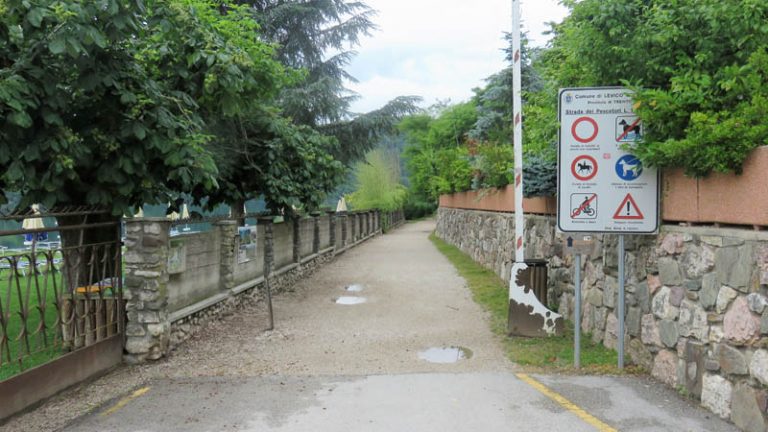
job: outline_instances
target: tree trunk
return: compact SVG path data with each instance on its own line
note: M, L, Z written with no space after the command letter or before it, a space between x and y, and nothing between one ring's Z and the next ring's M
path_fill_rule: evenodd
M119 217L106 213L96 213L84 215L66 215L57 217L58 226L62 228L73 227L69 229L60 230L63 263L62 269L66 286L69 290L75 290L79 287L83 287L94 284L107 278L120 277L120 256ZM108 223L110 225L96 226L89 225Z
M245 226L245 199L239 199L231 203L231 214L232 218L236 220L239 226Z

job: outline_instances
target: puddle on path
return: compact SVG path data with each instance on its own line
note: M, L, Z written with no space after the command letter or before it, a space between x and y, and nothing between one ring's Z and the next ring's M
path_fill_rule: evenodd
M472 356L472 352L469 348L452 346L450 347L435 347L422 351L420 351L418 355L420 359L433 363L440 363L444 364L451 363L455 363L461 360L470 359Z
M335 304L346 305L355 305L364 303L368 300L364 297L346 296L342 296L334 299Z
M345 290L349 292L359 292L363 291L363 286L359 284L352 284L345 287Z

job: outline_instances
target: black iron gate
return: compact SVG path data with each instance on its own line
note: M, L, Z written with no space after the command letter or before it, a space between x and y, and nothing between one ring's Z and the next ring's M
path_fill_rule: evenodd
M120 363L123 346L124 312L122 288L121 222L107 211L87 208L62 208L45 212L35 209L0 216L0 420L69 386Z

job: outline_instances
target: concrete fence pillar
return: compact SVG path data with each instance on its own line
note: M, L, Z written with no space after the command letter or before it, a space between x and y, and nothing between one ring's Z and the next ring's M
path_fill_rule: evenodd
M167 218L132 218L125 221L126 237L124 297L126 301L125 361L132 364L158 359L168 354L170 339L170 324L168 308L168 274L169 234L171 223Z
M218 232L218 236L220 243L220 288L223 290L234 288L235 284L236 253L238 246L238 222L234 220L222 220L214 224Z
M342 248L346 247L348 240L348 228L347 217L346 213L338 213L339 217L337 219L341 226L342 238L341 245L338 245Z
M329 211L327 212L329 224L330 246L335 248L336 244L336 215L335 211Z
M301 220L299 216L295 216L291 218L293 229L293 263L300 263L301 259L301 237L300 224Z
M349 232L347 234L349 241L344 244L351 244L355 242L355 213L351 213L347 215L347 219L348 219L347 225L349 225Z
M270 277L274 262L274 245L273 222L273 217L259 217L257 220L257 226L262 226L264 230L264 262L263 271L265 279Z
M313 253L316 254L320 251L320 216L312 216L313 224Z

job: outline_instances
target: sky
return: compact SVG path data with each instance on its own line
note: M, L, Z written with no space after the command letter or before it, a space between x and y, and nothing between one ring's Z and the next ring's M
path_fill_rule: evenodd
M402 95L417 95L424 99L422 106L426 107L440 101L460 102L471 98L473 88L482 86L485 78L505 68L503 32L511 30L511 0L365 0L367 4L379 12L374 19L379 29L353 49L359 53L346 69L360 82L349 84L349 88L359 94L360 99L351 106L353 112L367 112L383 106L387 101ZM542 34L547 28L545 22L562 20L568 11L555 0L521 0L523 25L534 45L543 46L548 38Z

